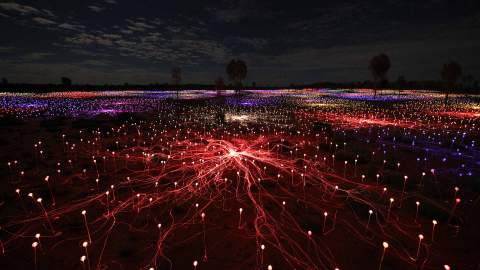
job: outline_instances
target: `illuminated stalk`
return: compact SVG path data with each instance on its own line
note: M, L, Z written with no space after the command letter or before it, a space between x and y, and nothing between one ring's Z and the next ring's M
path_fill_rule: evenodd
M238 229L241 229L242 220L242 216L243 208L239 208L239 216Z
M46 220L51 230L52 234L55 234L55 231L51 222L48 216L48 214L42 203L42 198L38 198L37 201L39 204L44 214Z
M385 256L386 250L388 249L389 245L387 242L383 242L383 249L380 261L378 270L381 270L382 268L383 261Z
M42 234L39 233L35 234L35 236L36 240L37 238L38 246L41 247L42 247L40 239L41 235Z
M96 178L95 180L97 189L99 192L99 178Z
M260 255L260 269L264 268L263 267L264 254L265 246L263 243L260 247L261 248Z
M47 176L46 175L45 180L47 183L48 188L52 201L52 205L55 206L56 204L55 198L53 194L49 180L49 176Z
M13 175L11 167L11 162L9 162L7 163L9 170L10 181L12 181L12 175Z
M83 217L85 226L87 233L90 245L92 242L91 237L89 229L87 220L86 215L86 210L84 210L81 212Z
M25 213L25 214L29 214L28 213L25 206L20 194L20 189L16 189L16 192L20 202L20 204Z
M324 220L323 224L322 233L325 233L326 223L327 218L328 214L327 212L324 212Z
M369 214L366 226L367 231L368 230L370 221L371 220L371 216L373 213L373 211L371 210L368 211Z
M34 251L34 270L37 270L37 250L38 242L33 242L32 245L32 247Z
M109 191L107 191L105 192L106 196L107 211L107 215L109 216L110 215L109 200Z
M418 235L419 239L418 246L416 256L416 260L418 260L420 252L421 244L424 237L422 234L420 234Z
M457 206L461 201L461 199L460 198L456 198L454 204L450 213L449 218L447 224L450 224L451 219L452 219Z
M201 213L202 222L203 230L203 234L204 250L204 259L203 257L204 262L206 262L208 258L207 255L207 250L206 235L205 214L206 213Z
M82 270L85 270L85 265L86 257L87 256L83 255L80 257L80 260L82 264Z
M392 198L390 198L389 203L390 201L387 213L387 221L389 218L390 214L393 202L394 202L394 199Z
M335 184L333 192L331 194L330 198L333 198L335 196L336 192L339 188L337 184L336 186Z
M116 201L115 192L114 185L111 185L110 187L112 191L112 198L113 196L112 201L115 202Z
M401 208L404 198L405 191L407 179L408 179L408 176L405 175L404 178L402 192L402 197L400 201L400 208Z
M301 174L303 185L302 184L303 192L303 196L304 202L306 198L305 185L306 187L305 177L303 173Z
M140 194L138 194L136 195L137 199L137 213L141 212L140 211Z
M291 185L293 186L294 185L294 181L293 174L294 170L292 168L291 170Z
M113 159L114 169L115 173L117 171L116 160L115 156L115 152L112 152Z
M97 164L97 162L95 158L93 161L96 171L97 178L99 178L99 174Z
M87 266L89 270L90 270L90 263L88 251L88 242L84 241L86 242L83 242L82 246L84 247L86 256Z
M455 202L455 198L457 197L457 192L458 194L459 188L457 187L455 187L454 190L453 202Z
M417 221L419 210L420 202L418 201L416 201L416 210L414 222L417 223Z

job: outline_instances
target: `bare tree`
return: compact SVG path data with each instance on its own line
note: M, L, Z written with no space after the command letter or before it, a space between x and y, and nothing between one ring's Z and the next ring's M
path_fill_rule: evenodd
M175 87L176 89L176 93L178 99L179 93L179 84L181 83L182 77L182 73L181 68L177 67L173 67L171 70L171 77L172 83Z
M387 81L386 75L391 66L391 63L389 57L385 54L380 54L378 55L373 57L370 61L369 65L369 69L371 72L373 76L374 82L374 96L376 96L377 92L377 88L378 86L383 87L386 85Z
M245 62L241 60L238 60L232 59L228 64L226 68L226 73L228 74L229 78L230 81L234 82L234 83L237 88L241 87L242 83L242 81L246 78L247 74L247 66Z
M215 87L217 91L217 95L220 95L220 91L225 88L224 78L220 77L218 78L214 81Z
M67 86L71 86L72 84L72 82L70 78L66 77L62 77L61 80L62 85Z
M461 66L457 63L453 61L451 61L443 65L441 72L441 77L444 83L445 87L444 86L445 100L445 105L449 104L448 103L448 98L450 93L454 90L456 82L461 76L462 74L462 70Z

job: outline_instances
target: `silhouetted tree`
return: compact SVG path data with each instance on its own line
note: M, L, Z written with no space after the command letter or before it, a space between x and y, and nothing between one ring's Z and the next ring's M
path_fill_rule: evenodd
M462 70L461 66L457 63L453 61L451 61L443 65L441 72L441 77L444 83L445 87L444 86L445 100L445 105L447 105L448 101L449 94L454 90L455 84L462 74Z
M61 80L62 85L65 86L71 86L72 84L72 82L70 78L66 77L62 77Z
M181 69L178 67L173 67L171 70L171 77L172 83L175 87L176 89L176 93L178 99L179 91L179 85L181 82L182 78Z
M174 85L178 85L180 84L182 79L181 74L181 69L178 67L173 67L171 70L171 76L172 84Z
M387 81L386 75L391 66L390 60L388 56L385 54L380 54L378 55L373 57L370 61L369 65L369 69L371 72L373 76L375 86L374 87L374 96L376 96L377 92L377 88L380 84L380 87L384 87L386 85Z
M238 60L232 59L228 64L226 68L226 73L228 74L229 78L230 81L234 82L236 87L241 87L242 81L246 78L247 74L247 66L245 62L241 60Z
M225 83L223 78L222 77L218 77L214 82L216 89L223 89L225 87Z
M220 95L220 90L221 90L225 88L225 83L223 78L222 77L218 77L214 82L215 88L217 91L217 95Z

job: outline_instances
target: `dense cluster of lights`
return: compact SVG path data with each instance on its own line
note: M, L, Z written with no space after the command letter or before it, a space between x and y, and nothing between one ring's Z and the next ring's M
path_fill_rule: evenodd
M145 92L124 93L104 92L65 94L57 93L44 96L3 95L1 113L32 121L60 116L92 118L100 109L130 113L124 118L88 119L82 127L65 125L59 133L38 131L27 156L5 155L3 166L6 194L0 221L0 259L9 267L28 269L82 268L89 269L268 269L355 269L357 263L369 269L388 269L388 265L395 264L402 269L465 269L475 266L475 262L463 259L450 246L463 231L465 216L475 206L470 202L479 197L473 182L479 174L480 153L477 146L480 130L479 106L467 99L457 97L447 109L439 98L431 94L390 102L371 102L371 93L342 91L308 89L304 90L251 91L239 96L227 93L218 98L216 92L181 94L178 99ZM21 145L12 142L7 148L21 150Z

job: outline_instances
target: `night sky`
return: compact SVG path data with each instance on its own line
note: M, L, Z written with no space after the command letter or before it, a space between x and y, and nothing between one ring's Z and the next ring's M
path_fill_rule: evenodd
M70 77L74 83L162 83L170 81L170 70L174 65L183 68L183 83L211 83L220 76L226 78L225 65L231 58L244 59L249 68L246 84L256 81L257 85L270 84L309 83L322 81L347 82L371 79L367 68L369 59L376 54L387 53L393 64L388 76L393 82L400 75L405 75L408 80L438 80L441 65L448 60L456 60L463 66L464 74L472 74L477 80L480 76L480 0L449 1L441 0L313 1L229 1L177 0L173 1L153 0L112 0L94 1L38 0L34 1L0 1L0 77L6 77L10 82L59 83L61 75Z

